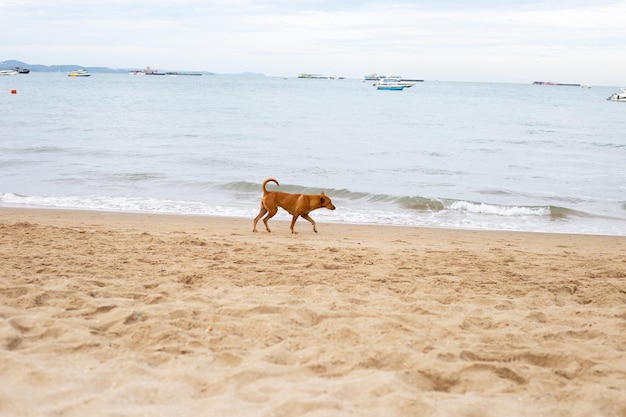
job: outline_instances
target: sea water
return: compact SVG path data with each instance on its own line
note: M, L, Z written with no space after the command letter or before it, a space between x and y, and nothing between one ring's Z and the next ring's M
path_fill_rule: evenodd
M254 217L258 212L262 180L275 177L284 192L325 193L332 198L337 211L317 210L313 216L319 222L352 223L585 234L626 235L626 104L605 100L617 87L538 86L530 84L474 83L425 81L403 91L377 91L370 81L212 75L196 76L138 76L96 73L87 78L71 78L63 73L33 73L0 78L0 206L102 210L108 211ZM289 219L283 211L277 218Z

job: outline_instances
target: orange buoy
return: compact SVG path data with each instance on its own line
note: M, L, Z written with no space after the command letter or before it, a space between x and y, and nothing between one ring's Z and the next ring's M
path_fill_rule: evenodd
M13 89L12 91L11 89L11 94L17 94L17 90Z

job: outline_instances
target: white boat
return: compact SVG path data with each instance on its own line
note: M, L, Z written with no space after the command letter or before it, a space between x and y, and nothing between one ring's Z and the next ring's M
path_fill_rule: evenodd
M11 70L0 70L0 75L6 76L11 75L17 75L19 72L17 70L13 69Z
M395 78L382 78L377 82L373 84L378 90L384 90L401 91L405 88L411 87L416 83L413 81L409 81L393 77Z
M381 79L386 78L386 76L377 74L378 73L372 73L374 74L364 75L362 81L376 81Z
M608 97L607 100L616 101L621 101L626 102L626 88L620 88L621 92L619 93L615 93Z
M155 75L166 75L171 77L184 76L201 76L204 75L200 72L186 72L188 71L182 72L175 71L165 72L161 72L155 69L149 67L144 68L146 69L140 70L131 70L127 73L134 76Z
M363 76L362 81L379 81L384 79L387 78L402 79L402 76L396 75L381 75L374 73L369 75Z
M69 77L89 77L91 74L85 69L81 69L79 70L73 71L68 74Z
M131 71L130 74L133 75L166 75L166 73L165 72L161 72L148 66L144 69L139 71Z

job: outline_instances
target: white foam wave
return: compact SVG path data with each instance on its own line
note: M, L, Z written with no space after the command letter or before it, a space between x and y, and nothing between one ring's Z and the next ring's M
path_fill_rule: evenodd
M476 203L465 201L456 201L447 208L451 210L468 212L473 213L487 214L510 217L521 216L549 216L551 212L549 207L508 206L504 206L482 203Z
M24 196L11 193L0 193L0 205L25 207L106 211L112 211L142 213L199 215L230 216L250 216L250 211L244 208L221 205L212 205L200 202L124 196L30 196Z
M570 218L565 221L551 221L549 207L500 206L459 201L452 203L445 210L431 211L399 210L393 207L374 207L370 205L351 205L349 200L336 199L337 210L333 211L322 210L316 211L314 217L318 223L372 224L417 227L496 230L507 230L540 232L626 235L626 222L616 223L601 218L587 219L580 223L577 218ZM0 206L12 207L65 209L164 214L197 215L236 217L252 219L258 212L258 200L252 201L240 199L230 204L206 203L195 201L134 197L130 196L27 196L10 193L0 193ZM280 210L275 220L290 221L291 215Z

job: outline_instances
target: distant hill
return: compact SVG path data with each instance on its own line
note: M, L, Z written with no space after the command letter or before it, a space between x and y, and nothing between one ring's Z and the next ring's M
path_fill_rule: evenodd
M137 70L141 68L130 68L114 69L106 67L91 67L79 65L66 64L60 65L49 65L51 66L35 64L30 64L16 60L8 60L0 62L0 70L8 69L12 69L16 67L27 68L34 72L68 72L80 69L85 69L93 73L126 73L131 70ZM202 73L209 75L214 75L214 73L202 71ZM175 71L181 71L180 69Z
M65 64L61 65L53 65L49 66L36 64L30 64L15 60L7 60L0 63L0 69L11 69L17 67L30 69L33 72L67 72L79 69L85 69L95 73L123 73L128 71L128 69L114 69L103 67L87 67L80 65Z

